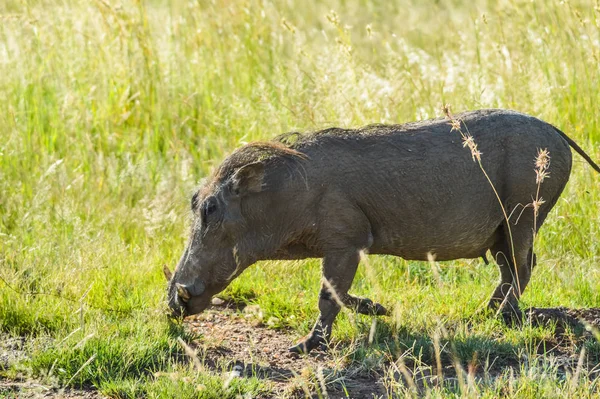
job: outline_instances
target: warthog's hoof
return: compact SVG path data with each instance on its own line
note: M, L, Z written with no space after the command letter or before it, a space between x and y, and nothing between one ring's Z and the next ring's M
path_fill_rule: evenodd
M488 310L493 314L500 315L505 323L509 326L513 326L517 327L523 325L523 314L519 308L517 300L514 297L513 300L501 300L498 298L492 298L488 304Z
M297 344L289 348L288 347L288 351L292 353L301 355L302 354L307 354L314 349L320 348L318 349L326 350L327 348L326 342L323 338L316 336L309 336Z
M522 326L523 322L523 313L517 308L506 308L501 311L501 316L503 320L506 325L514 327L518 327Z
M370 314L377 316L385 316L389 315L389 313L387 309L385 307L378 303L374 303L371 308L371 312Z
M385 307L378 303L376 303L369 299L365 298L360 298L358 304L356 308L357 313L374 316L385 316L389 314L388 310Z

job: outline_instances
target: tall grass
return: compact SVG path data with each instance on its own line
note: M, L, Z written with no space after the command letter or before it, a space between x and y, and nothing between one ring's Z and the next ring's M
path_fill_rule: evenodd
M192 190L226 154L241 144L290 131L381 122L398 123L442 115L439 106L451 102L455 110L502 106L530 113L561 127L596 159L600 159L600 72L600 8L587 2L532 2L505 0L500 2L324 0L316 3L285 0L213 1L5 0L0 5L0 276L20 293L0 282L0 331L36 338L29 370L38 375L61 369L61 383L91 384L114 396L176 391L180 382L154 382L147 374L179 368L174 338L180 334L163 317L164 284L160 266L177 262L187 235L188 197ZM498 272L475 261L455 261L442 266L439 278L433 278L429 265L381 256L370 260L377 283L361 268L352 291L367 296L377 286L377 300L393 308L394 315L375 336L375 340L396 339L399 348L417 338L426 343L440 320L459 326L486 301L495 284ZM576 157L573 178L537 240L538 266L523 300L527 306L600 306L600 245L599 178ZM265 311L299 333L307 332L314 317L319 277L317 261L299 262L266 262L251 268L231 286L227 295L256 301ZM481 337L503 345L524 346L535 332L510 330L492 321L476 319L466 337ZM334 330L335 339L358 342L368 334L370 321L344 314ZM523 368L522 375L504 378L515 390L560 385L559 377ZM240 392L260 392L256 380L241 385ZM74 332L67 342L93 337L80 346L57 344ZM105 373L118 358L122 374ZM357 363L371 355L358 351ZM95 353L95 359L72 378ZM494 346L488 353L505 353ZM540 374L553 376L536 382Z

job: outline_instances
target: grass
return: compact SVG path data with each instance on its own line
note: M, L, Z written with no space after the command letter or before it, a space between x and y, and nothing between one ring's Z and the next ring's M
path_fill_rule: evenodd
M223 374L197 371L184 363L176 338L187 333L165 319L163 264L175 265L187 238L190 192L229 152L244 143L293 130L310 130L332 126L353 127L375 122L397 123L442 115L440 105L451 103L455 111L486 107L508 107L538 116L564 130L596 160L600 159L600 73L600 10L598 2L496 2L327 0L310 4L284 0L214 1L5 0L0 5L0 275L15 291L0 281L0 332L28 338L30 359L0 372L11 377L20 374L56 381L58 385L91 386L112 397L234 397L239 394L268 395L270 387L257 378L238 379L225 390ZM362 264L351 292L371 297L392 309L393 317L379 321L373 347L366 343L372 321L344 311L334 329L334 339L351 344L347 354L355 365L380 365L392 375L397 357L409 349L407 368L416 373L431 366L432 343L441 323L448 331L443 344L451 343L465 368L476 352L481 363L498 358L506 367L497 375L427 387L432 397L484 396L489 397L589 396L598 392L593 372L568 373L550 356L538 355L535 343L553 334L553 327L512 329L477 313L493 290L497 277L496 266L463 260L441 264L438 280L428 264L381 256L369 258L370 272ZM538 265L523 298L524 306L600 307L600 223L598 178L577 156L570 184L537 237ZM249 268L227 291L226 296L260 305L266 319L274 317L299 337L308 332L314 320L320 275L318 261L264 262ZM410 396L410 386L393 377L386 380L387 392ZM600 353L595 341L583 345L592 364ZM155 377L156 373L174 373L177 378ZM312 391L320 388L306 380ZM573 348L577 358L582 345Z

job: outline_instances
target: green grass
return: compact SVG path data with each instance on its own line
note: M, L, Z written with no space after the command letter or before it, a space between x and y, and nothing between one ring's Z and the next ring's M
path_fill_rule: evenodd
M29 338L31 359L0 374L24 373L74 386L92 386L112 397L234 397L238 394L268 394L270 388L256 378L240 379L225 391L221 374L196 371L184 362L175 338L186 333L165 319L163 264L175 265L187 238L189 193L229 152L244 143L293 130L311 130L332 126L353 127L376 122L398 123L442 115L439 106L449 102L455 111L487 107L512 108L538 116L564 130L595 159L600 160L600 44L600 9L597 2L499 2L326 0L309 4L290 0L206 1L3 0L0 7L0 276L20 293L0 282L0 332ZM552 328L515 330L478 314L498 279L496 268L475 260L443 263L438 283L428 264L387 257L370 257L369 266L360 267L352 292L378 300L393 310L393 317L379 321L374 347L366 344L371 321L344 311L335 326L334 339L352 344L351 362L389 366L389 362L410 348L416 368L421 360L430 364L433 338L441 323L465 366L476 351L480 359L498 357L518 367L515 372L462 385L430 387L432 397L478 396L491 397L587 396L598 391L593 376L582 371L575 382L551 357L536 355L535 343L552 333ZM536 241L539 265L523 298L524 306L600 307L600 180L577 156L571 181ZM253 266L231 285L225 295L260 305L267 319L273 316L299 336L308 332L315 318L319 277L318 261L266 262ZM389 380L389 393L410 394L405 385ZM591 360L600 355L596 342L586 345ZM156 372L177 373L178 379L152 377Z

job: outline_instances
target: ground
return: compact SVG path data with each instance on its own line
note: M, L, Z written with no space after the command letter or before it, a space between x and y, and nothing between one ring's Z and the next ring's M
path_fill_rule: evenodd
M53 399L99 399L104 397L93 390L87 391L72 389L58 389L31 381L24 381L26 382L4 380L0 379L0 397L4 398L27 399L40 399L44 398Z
M66 389L51 385L44 382L40 382L24 376L20 378L4 378L0 373L0 398L50 398L57 399L61 398L68 399L99 399L103 396L93 389L86 390ZM7 369L14 364L27 359L26 343L26 339L22 338L12 338L4 334L0 334L0 371Z
M381 370L365 370L347 365L347 360L338 358L327 351L315 351L303 356L292 354L286 350L299 338L289 331L270 329L255 318L255 313L260 309L246 307L241 312L229 309L212 309L205 313L191 318L188 323L191 330L199 335L199 339L194 341L201 354L201 358L208 367L225 363L231 368L239 368L242 374L248 376L257 376L272 383L273 387L273 397L285 394L295 394L303 397L305 392L301 389L305 383L303 376L311 373L310 369L320 371L330 398L345 397L357 397L384 396L385 390L378 377ZM337 352L334 347L330 352Z
M294 355L286 350L300 338L287 329L273 329L263 322L258 306L244 306L233 302L219 301L219 305L211 308L199 315L188 317L185 321L186 328L195 338L185 345L189 351L185 362L196 365L202 372L222 373L228 371L227 379L256 377L269 383L270 392L259 396L265 398L289 397L293 398L318 397L322 395L329 398L348 398L387 397L386 383L388 363L382 367L366 368L346 358L339 357L341 343L326 351L314 351L307 355ZM555 336L535 343L541 355L554 357L563 373L581 372L582 367L594 380L598 375L597 363L583 362L582 353L574 350L583 342L593 340L600 327L600 308L586 309L559 308L531 308L526 311L528 322L541 325L554 324ZM99 399L104 396L93 389L80 390L61 388L26 378L20 380L0 378L0 397L34 398ZM391 377L407 385L413 384L422 391L426 385L436 385L437 371L434 363L428 365L430 369L419 378L410 371L416 366L407 360L406 368L395 372ZM4 337L0 346L1 366L5 368L10 364L25 359L24 340ZM519 363L512 359L493 359L498 366L471 371L476 379L497 377L511 369L518 371ZM441 375L449 381L457 378L456 365L446 361L442 366ZM178 378L165 373L157 373L156 377ZM311 375L317 376L313 386L307 383Z
M301 376L309 369L321 370L323 374L323 385L329 398L343 398L386 397L386 392L384 378L385 370L381 368L366 369L353 364L346 359L337 358L331 353L337 350L323 352L319 351L312 352L308 355L300 356L289 353L286 349L294 344L299 338L287 331L269 329L264 324L256 322L253 314L259 310L255 308L240 312L229 309L213 309L201 315L190 317L188 322L189 328L201 337L195 342L204 363L209 367L217 363L227 363L232 370L239 367L242 375L254 376L271 381L274 386L274 397L294 392L300 397L305 397L305 393L295 381L296 377ZM593 333L600 329L600 309L531 308L526 311L530 323L545 325L556 322L555 336L543 342L537 342L538 346L545 356L554 356L563 367L563 371L576 369L580 354L573 351L576 347L572 336L565 331L575 331L577 343L594 338ZM456 370L453 364L442 365L442 374L447 378L456 378ZM494 377L506 372L506 367L500 366L487 371ZM398 371L394 377L398 379L403 378ZM478 376L483 378L483 373L479 370ZM516 363L507 367L519 367ZM435 379L435 375L429 374L430 378ZM594 375L598 374L600 370L595 370Z

